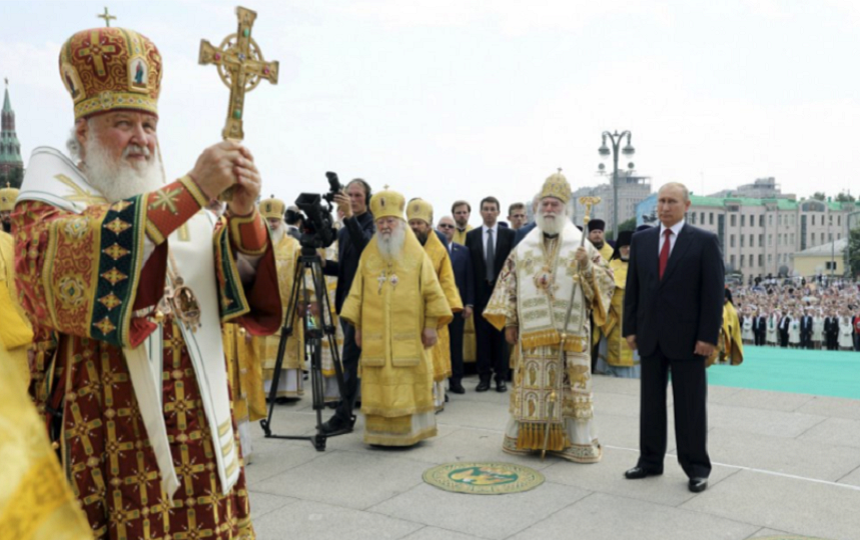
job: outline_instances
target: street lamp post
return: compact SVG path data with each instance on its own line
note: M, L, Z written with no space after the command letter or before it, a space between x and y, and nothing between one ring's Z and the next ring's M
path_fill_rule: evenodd
M613 134L605 130L602 134L602 144L598 151L601 157L604 159L612 154L613 160L612 187L613 193L613 211L612 224L613 238L617 240L618 234L618 170L619 148L624 137L627 137L627 143L621 151L625 156L631 156L635 153L635 149L631 144L632 133L626 130L619 134L616 130ZM601 172L605 169L602 163L598 166ZM607 147L607 137L610 141L611 147ZM629 163L628 168L633 169L633 163Z

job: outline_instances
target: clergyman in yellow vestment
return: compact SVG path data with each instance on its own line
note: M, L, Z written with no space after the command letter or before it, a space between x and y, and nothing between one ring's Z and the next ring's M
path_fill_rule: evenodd
M424 247L433 267L452 313L460 313L464 308L457 288L454 274L448 251L433 229L433 208L428 202L418 199L412 199L407 206L407 217L409 225L418 240ZM446 390L446 380L451 376L452 372L449 328L445 326L439 329L437 342L430 352L433 364L434 384L433 388L434 402L437 412L444 409Z
M610 375L623 378L640 378L641 370L639 352L631 349L622 334L623 306L626 283L630 247L633 231L622 231L618 235L614 252L609 261L609 266L614 276L615 288L605 323L601 327L601 336L595 373Z
M260 213L266 220L270 230L275 256L278 278L278 283L284 321L288 313L295 272L301 253L301 247L298 241L286 232L284 217L286 206L283 202L273 197L260 203ZM281 399L300 398L303 394L303 370L306 369L304 350L304 329L299 314L306 306L304 299L304 288L300 288L300 310L295 310L292 333L287 340L280 378L277 384L277 398ZM254 345L263 368L264 390L267 398L271 387L281 336L280 329L275 335L254 337Z
M405 201L403 195L386 189L372 197L371 206L377 231L362 253L357 271L348 296L341 310L341 318L356 328L356 342L362 349L360 368L362 402L361 411L365 418L364 440L367 444L390 446L409 446L437 434L432 391L433 369L429 351L437 342L437 331L451 322L452 314L429 257L406 224L403 216Z

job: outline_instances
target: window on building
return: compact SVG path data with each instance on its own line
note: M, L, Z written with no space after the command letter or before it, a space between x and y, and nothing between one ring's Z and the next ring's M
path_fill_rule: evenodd
M691 224L695 225L696 223L696 213L694 212L690 214L691 222Z
M705 216L704 212L701 212L699 221L701 225L704 225L705 223Z
M784 216L780 215L778 217L778 224L780 227L783 223L783 217Z
M748 257L748 263L750 267L753 267L754 265L754 256L753 254L749 254Z
M754 247L754 235L750 234L749 237L749 245L750 247Z
M841 226L841 215L840 215L838 216L837 217L837 226Z
M755 225L755 216L751 214L749 217L749 225L750 227L754 227Z
M759 247L764 247L764 236L763 234L759 234L758 237L758 243Z
M714 214L715 213L711 212L709 214L709 225L713 225L714 223Z
M734 214L732 214L730 218L730 226L732 227L736 227L737 223L736 222L736 217L738 217Z
M772 214L768 216L768 226L771 227L773 226L773 216Z
M759 217L759 227L764 227L764 223L765 215L763 214L762 213Z
M760 267L764 266L764 258L763 254L759 254L758 257L758 266Z
M815 226L815 218L816 218L815 214L812 214L811 221L812 226Z
M768 236L768 247L771 247L772 245L772 236L770 233Z
M744 235L740 235L740 247L743 248L745 244L744 239Z
M772 265L772 254L768 254L767 258L769 266L771 263Z
M745 225L745 215L741 215L740 218L740 223L741 227L744 227Z
M735 247L735 235L733 234L731 235L730 236L730 247L733 248Z
M735 265L735 255L730 255L730 264L733 268Z

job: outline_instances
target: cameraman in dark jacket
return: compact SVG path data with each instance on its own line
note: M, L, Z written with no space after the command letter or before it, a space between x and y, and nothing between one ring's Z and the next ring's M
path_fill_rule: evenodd
M358 265L363 250L375 232L374 218L367 208L372 194L369 184L363 180L357 178L348 183L344 191L335 195L334 200L343 216L343 226L338 234L338 261L326 260L323 271L325 275L337 277L335 304L336 311L339 315L344 302L349 293ZM324 432L328 434L353 428L355 417L352 413L358 387L357 370L361 352L355 341L355 328L341 320L343 335L343 349L341 357L344 373L345 386L341 401L333 417L322 425Z

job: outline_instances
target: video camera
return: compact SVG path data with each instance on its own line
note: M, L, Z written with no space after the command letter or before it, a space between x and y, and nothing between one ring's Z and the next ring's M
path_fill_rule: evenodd
M300 243L303 248L316 250L329 247L337 238L331 211L334 204L334 196L343 189L335 172L325 172L331 189L323 195L312 193L301 193L294 203L303 214L303 228L301 232ZM325 200L328 204L324 207L320 200Z

